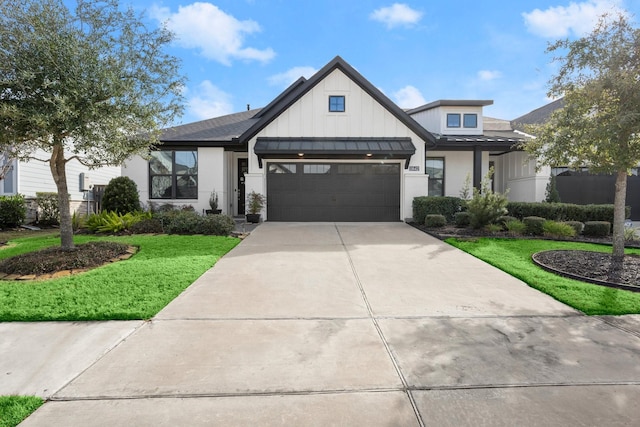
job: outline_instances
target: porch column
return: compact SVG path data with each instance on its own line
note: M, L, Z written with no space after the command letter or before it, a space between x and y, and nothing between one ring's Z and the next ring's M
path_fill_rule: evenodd
M473 170L473 184L474 188L481 189L482 173L482 150L480 146L474 146Z

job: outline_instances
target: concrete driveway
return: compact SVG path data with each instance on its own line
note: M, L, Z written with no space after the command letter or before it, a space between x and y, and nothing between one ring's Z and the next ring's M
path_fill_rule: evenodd
M51 379L44 366L14 385L19 389L49 390L49 401L24 422L23 426L204 425L236 426L275 425L335 426L594 425L633 425L640 419L640 316L586 317L496 269L404 224L265 223L148 323L115 322L118 326L103 344L88 345L94 352L81 363L67 355L68 363L76 368L76 377ZM0 360L0 373L21 368ZM30 355L27 341L12 349ZM48 349L51 359L66 357ZM0 324L5 332L14 325Z

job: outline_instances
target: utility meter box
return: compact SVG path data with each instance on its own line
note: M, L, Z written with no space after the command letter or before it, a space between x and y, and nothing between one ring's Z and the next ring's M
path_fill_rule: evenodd
M91 187L90 179L88 175L84 173L80 173L79 177L79 181L80 191L88 191L92 188Z

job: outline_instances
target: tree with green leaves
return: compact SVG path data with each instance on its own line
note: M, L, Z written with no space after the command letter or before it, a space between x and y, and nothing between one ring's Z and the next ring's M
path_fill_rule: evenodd
M565 97L565 107L554 111L546 123L529 129L537 137L524 144L524 149L537 157L539 164L554 165L565 165L577 168L587 165L592 172L616 175L614 207L613 256L620 261L624 256L624 229L627 177L640 162L640 30L632 27L626 14L621 13L614 15L603 15L591 33L576 40L564 39L549 45L547 52L555 54L555 59L560 65L558 72L550 81L549 97Z
M3 0L0 16L0 149L9 157L28 161L37 160L48 162L59 198L61 242L62 249L74 249L66 170L67 163L75 160L90 168L119 165L133 154L145 154L157 140L160 129L169 125L182 111L182 89L185 80L179 73L180 61L163 51L174 37L166 28L147 28L142 17L131 9L121 10L117 0L78 0L75 9L69 9L62 0Z

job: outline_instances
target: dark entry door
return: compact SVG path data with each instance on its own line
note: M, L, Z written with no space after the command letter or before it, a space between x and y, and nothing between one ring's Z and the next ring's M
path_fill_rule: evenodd
M342 163L268 163L267 188L267 215L269 221L336 221L340 222L387 221L400 221L400 164Z
M239 158L237 166L238 173L237 192L237 197L238 215L244 215L245 213L246 194L245 189L245 175L248 171L248 158Z

